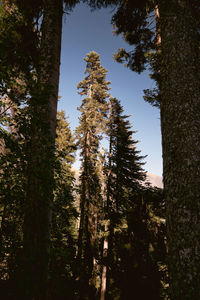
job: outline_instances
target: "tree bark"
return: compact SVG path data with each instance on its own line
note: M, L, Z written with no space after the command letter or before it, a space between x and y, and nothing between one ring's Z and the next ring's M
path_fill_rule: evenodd
M40 54L41 62L38 89L35 97L33 94L30 102L30 106L32 110L31 121L31 136L28 151L28 172L27 170L28 179L25 208L24 227L24 266L22 272L24 277L23 288L24 299L47 299L47 287L49 254L50 231L51 219L51 205L53 197L53 180L54 153L58 91L60 60L62 21L62 0L44 0L44 12L42 24L42 33Z
M199 58L199 37L197 33L197 26L192 9L192 1L186 0L179 1L175 0L160 0L160 5L161 41L162 60L161 65L161 116L163 159L163 167L164 185L167 209L167 225L169 256L169 265L170 285L171 295L170 299L174 300L183 299L200 299L200 291L199 287L200 279L200 241L199 237L200 229L200 120L200 93Z

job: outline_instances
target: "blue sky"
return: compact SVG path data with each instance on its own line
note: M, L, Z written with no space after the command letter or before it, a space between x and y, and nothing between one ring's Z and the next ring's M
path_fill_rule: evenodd
M141 150L141 155L148 155L146 159L145 170L158 175L162 175L161 133L160 132L160 118L158 109L152 107L143 100L143 89L153 88L153 82L149 77L147 71L139 75L129 70L122 65L117 63L113 59L113 54L120 48L130 49L121 37L113 35L112 31L111 18L114 12L111 8L103 9L93 12L85 5L77 5L71 14L64 17L62 42L60 82L59 94L61 97L58 108L64 110L69 118L70 126L73 131L78 124L79 113L76 108L81 105L81 97L77 92L77 84L84 78L85 62L83 58L92 50L96 51L100 56L102 66L108 70L107 76L107 80L111 81L111 86L110 94L120 100L124 108L124 114L131 115L129 119L133 127L138 132L134 135L134 139L138 140L138 150Z

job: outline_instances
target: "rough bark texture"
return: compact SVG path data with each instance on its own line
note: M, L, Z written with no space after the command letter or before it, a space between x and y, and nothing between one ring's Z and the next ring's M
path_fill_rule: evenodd
M53 176L54 154L56 119L58 90L59 78L60 58L62 19L62 0L44 0L44 15L42 25L41 58L40 88L35 97L33 96L31 100L32 109L31 138L29 147L28 162L28 182L25 209L24 232L24 275L23 290L25 286L25 295L22 296L26 299L44 299L48 298L47 293L48 266L49 256L49 247L51 216L51 203L53 196Z
M160 11L162 50L161 79L161 119L162 135L163 157L163 166L164 184L167 208L167 222L169 257L169 266L171 297L172 300L187 299L200 299L200 240L199 236L200 232L200 121L200 93L199 58L199 45L196 22L192 14L192 1L186 0L179 1L175 0L160 0Z
M47 105L48 105L49 118L52 138L55 139L56 129L56 118L57 112L58 92L59 83L60 61L61 44L62 24L62 15L63 11L62 6L62 0L44 0L44 19L42 25L43 30L42 37L41 49L42 57L42 80L46 86L50 88L50 91Z

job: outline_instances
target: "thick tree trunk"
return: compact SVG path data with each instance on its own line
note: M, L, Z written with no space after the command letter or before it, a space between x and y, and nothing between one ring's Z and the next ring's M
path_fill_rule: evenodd
M199 58L199 40L196 23L192 14L191 1L187 0L178 1L176 0L162 0L159 7L160 13L162 49L161 78L161 121L162 133L164 186L166 199L167 211L167 223L169 258L169 266L171 297L172 300L187 299L200 299L200 290L199 286L200 282L200 240L199 236L200 232L200 121L200 93Z
M60 59L62 20L62 0L44 0L44 13L42 25L41 58L41 71L39 81L39 86L35 98L32 94L30 105L32 109L31 134L28 157L28 181L25 208L24 231L24 275L23 290L25 286L25 295L23 295L25 299L47 299L47 286L49 254L50 229L51 221L51 205L53 197L53 177L55 134L59 77Z

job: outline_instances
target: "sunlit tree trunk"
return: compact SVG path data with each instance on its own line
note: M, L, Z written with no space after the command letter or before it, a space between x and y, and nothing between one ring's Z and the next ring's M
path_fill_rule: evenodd
M199 236L200 232L200 224L199 220L200 212L200 90L199 55L199 37L197 33L197 25L193 14L192 7L195 1L184 0L180 1L174 0L162 0L160 3L161 41L162 56L161 67L161 121L162 133L164 186L166 199L167 211L167 223L169 258L169 267L171 294L170 299L174 300L183 299L200 299L200 290L199 286L200 282L200 240Z
M58 92L61 42L62 20L62 0L44 0L44 12L42 24L42 31L40 55L40 73L38 76L38 85L34 96L33 94L30 101L31 117L31 137L28 152L28 169L27 173L28 179L25 208L24 233L24 268L23 273L24 275L23 290L25 286L25 299L47 299L47 293L48 266L49 258L49 247L51 216L51 206L53 195L53 177L54 155L55 136Z
M106 294L106 289L107 273L107 266L105 262L106 261L104 261L102 269L101 287L101 289L100 300L105 300ZM105 234L103 246L103 259L105 260L107 258L108 246L108 238L107 236L108 226L106 223L105 228Z
M108 165L108 169L106 187L106 196L105 207L106 217L109 221L109 226L106 222L104 229L105 234L103 248L103 256L104 262L102 271L101 286L101 293L100 300L104 300L106 297L107 291L109 290L110 284L110 273L108 267L108 261L111 262L113 258L112 256L113 242L113 237L114 233L113 228L113 222L110 214L111 212L111 179L112 166L113 136L113 121L114 123L113 116L113 109L112 105L110 105L109 128L109 136L110 134L109 141L109 150Z

